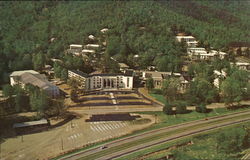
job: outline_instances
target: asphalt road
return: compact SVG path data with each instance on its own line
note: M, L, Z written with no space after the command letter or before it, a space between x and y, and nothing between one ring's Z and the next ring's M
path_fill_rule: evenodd
M149 137L163 133L173 131L180 129L189 127L190 128L194 127L196 125L204 124L208 124L207 126L194 129L186 131L182 133L177 133L179 134L169 136L162 139L159 139L142 144L125 149L99 158L100 159L104 160L105 159L112 159L120 157L131 153L138 150L148 148L146 147L151 147L158 144L167 142L168 141L174 140L199 133L205 132L218 128L231 125L245 121L250 121L250 118L242 118L236 121L234 120L227 122L219 122L215 124L211 125L209 125L209 123L214 122L221 120L249 114L250 114L250 111L242 111L244 112L233 113L221 116L211 117L206 120L198 120L171 126L153 130L123 138L113 141L107 143L101 146L107 146L106 150L110 148L119 146L119 145L135 141L140 139ZM89 155L91 155L102 151L105 149L100 149L100 146L98 146L93 148L76 153L60 158L60 160L73 160L83 158Z
M77 107L73 108L69 108L69 111L73 111L78 112L84 114L100 114L111 113L115 113L134 112L138 112L155 111L162 111L163 108L161 107L149 106L151 105L143 106L122 106L115 105L111 106L107 106L93 107L89 107L91 106L78 108Z

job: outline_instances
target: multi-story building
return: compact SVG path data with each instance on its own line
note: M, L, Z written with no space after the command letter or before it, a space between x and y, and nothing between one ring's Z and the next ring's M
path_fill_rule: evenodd
M102 74L104 73L88 75L80 71L69 71L68 74L69 78L73 78L79 80L85 90L94 90L113 89L133 89L133 76L130 76L122 74Z
M85 89L86 87L87 80L88 76L89 75L80 71L74 70L68 70L68 76L70 79L74 79L78 81L80 85L79 87Z

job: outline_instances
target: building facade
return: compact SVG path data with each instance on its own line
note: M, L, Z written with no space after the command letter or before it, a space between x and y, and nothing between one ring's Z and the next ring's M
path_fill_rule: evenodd
M68 71L68 74L69 78L73 78L79 81L80 81L82 88L86 90L103 90L116 89L114 90L121 89L126 89L130 90L133 89L133 76L129 76L122 74L98 74L88 75L80 71Z
M87 88L86 87L87 80L88 76L88 74L86 74L80 71L72 70L68 70L68 76L70 79L74 79L78 81L80 85L79 87L83 89Z

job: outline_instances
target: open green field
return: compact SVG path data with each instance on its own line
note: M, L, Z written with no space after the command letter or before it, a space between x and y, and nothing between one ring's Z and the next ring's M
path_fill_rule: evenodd
M139 112L142 113L155 115L156 123L156 124L144 130L150 130L163 127L177 124L191 121L208 118L214 116L220 116L226 114L238 112L249 110L250 105L248 107L232 110L224 108L217 108L210 111L212 112L206 113L199 113L195 111L190 111L190 113L173 115L167 115L162 112Z
M166 103L166 99L163 95L159 94L155 94L151 93L152 94L148 94L153 97L157 100L163 103L164 105Z

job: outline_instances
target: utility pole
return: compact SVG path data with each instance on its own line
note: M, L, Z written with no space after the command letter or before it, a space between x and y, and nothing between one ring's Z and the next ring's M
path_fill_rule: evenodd
M156 125L157 115L157 114L155 114L155 123Z
M73 123L72 122L73 118L71 121L71 128L73 128Z
M61 137L61 143L62 151L64 149L63 146L63 139Z
M0 160L2 156L1 155L1 134L0 137Z

